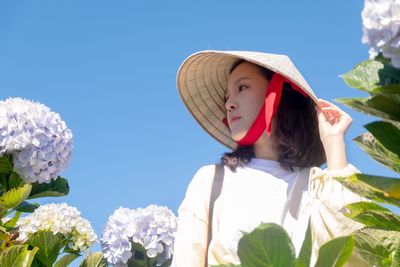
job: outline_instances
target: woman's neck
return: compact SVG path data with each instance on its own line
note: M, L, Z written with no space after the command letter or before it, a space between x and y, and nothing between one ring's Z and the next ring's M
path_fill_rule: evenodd
M275 160L276 161L279 159L276 150L275 145L276 143L273 135L270 135L269 137L265 134L263 134L257 141L254 145L254 149L255 157L261 159Z

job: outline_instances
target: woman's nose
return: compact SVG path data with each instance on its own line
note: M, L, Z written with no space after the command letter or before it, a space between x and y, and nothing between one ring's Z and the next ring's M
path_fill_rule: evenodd
M228 112L230 112L236 109L237 108L237 104L233 101L230 99L228 99L225 104L225 107Z

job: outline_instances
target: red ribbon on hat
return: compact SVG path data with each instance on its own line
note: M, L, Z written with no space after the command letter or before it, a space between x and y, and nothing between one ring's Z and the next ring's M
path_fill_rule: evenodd
M272 120L275 115L281 99L282 94L283 82L289 83L294 90L298 91L307 97L307 93L304 93L302 89L285 77L275 72L267 88L265 101L252 125L245 136L241 140L237 141L238 146L247 146L252 145L258 140L265 130L267 135L270 136L272 129ZM222 121L227 125L226 117Z

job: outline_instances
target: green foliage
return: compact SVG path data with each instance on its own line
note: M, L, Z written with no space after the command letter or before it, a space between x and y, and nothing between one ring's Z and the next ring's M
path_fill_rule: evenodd
M238 249L238 254L243 267L270 266L294 266L296 258L295 257L295 250L290 238L284 229L279 225L271 223L266 223L259 226L249 234L245 233L239 242Z
M242 265L225 264L212 267L228 267L232 266L251 267L261 266L282 267L288 267L292 266L299 267L309 267L311 263L312 245L311 223L309 222L304 241L298 258L296 258L294 247L286 231L279 225L272 223L263 223L250 233L245 233L239 242L238 251L238 255ZM328 242L321 247L315 267L339 267L344 265L347 260L351 255L353 249L354 243L353 237L349 236L334 239Z
M396 231L391 231L383 229L372 227L367 227L354 233L355 248L354 249L355 253L365 260L367 260L371 265L380 266L389 266L393 263L394 255L398 247L400 239L400 232Z
M0 253L0 266L5 267L30 267L33 260L33 258L38 250L37 248L33 248L32 250L28 250L28 246L26 245L17 245L7 248Z
M9 229L13 229L16 225L16 224L19 219L21 215L21 212L15 212L14 216L8 221L3 224L4 227Z
M374 226L383 228L387 230L400 231L400 217L388 209L385 208L372 202L358 202L346 205L344 209L343 214L348 217L367 226Z
M150 258L147 255L146 249L140 244L135 242L131 242L132 247L131 251L133 255L128 261L127 263L128 267L153 267L160 266L157 263L161 255L159 254L155 257ZM172 259L169 259L161 264L161 266L162 267L168 267L171 265Z
M10 175L10 177L8 183L8 188L11 189L17 188L24 185L24 181L21 178L16 172L12 172Z
M4 210L10 209L14 208L19 205L28 198L32 188L32 185L28 184L26 184L21 187L15 188L8 191L2 196L0 198L0 208Z
M35 203L30 203L26 201L24 201L14 208L16 211L23 212L31 213L40 206L39 204Z
M342 76L345 82L350 86L369 93L369 98L353 98L339 99L338 101L354 109L384 119L380 121L375 121L364 126L369 131L353 140L368 154L375 160L400 174L400 70L393 67L388 60L379 55L376 59L363 62L357 65L354 69ZM379 266L399 266L400 260L400 217L388 209L372 202L360 202L347 205L343 208L343 215L367 226L353 234L354 242L354 253L372 265ZM348 177L336 179L349 189L358 194L373 201L400 206L400 179L375 175L357 174Z
M11 155L4 155L0 157L0 173L3 174L9 175L13 170L12 158Z
M33 183L32 186L31 194L29 195L29 199L44 197L58 197L67 195L69 192L69 187L68 182L65 178L59 177L55 180L52 180L48 183L43 183L41 184L37 183Z
M400 83L400 71L392 66L389 62L382 58L377 58L362 62L356 66L350 71L342 76L343 79L348 86L371 93L376 93L380 91L388 92L396 91L394 92L400 93L400 88L396 86ZM388 86L390 89L386 89ZM393 88L397 88L394 91Z
M71 263L77 258L81 255L77 254L66 254L57 261L54 265L54 267L63 267L67 266Z
M106 260L101 252L97 252L95 253L87 256L79 266L82 267L107 267L108 265L107 260Z
M362 174L354 174L347 177L336 177L335 179L354 192L359 195L372 200L384 203L396 205L400 205L399 191L400 187L400 180L396 178Z
M348 236L346 237L340 237L332 240L324 244L319 250L319 255L315 267L338 267L343 266L348 259L351 255L353 250L354 245L354 241L352 236Z
M400 157L400 129L398 128L394 125L388 122L381 121L377 121L372 123L371 123L364 126L375 138L378 142L379 142L388 150L397 155L397 157Z
M353 139L365 152L375 160L387 167L390 168L396 172L400 172L400 157L387 149L368 132Z
M49 267L53 266L59 255L61 248L65 246L66 242L65 238L60 234L54 234L48 231L37 231L29 240L29 245L39 248L37 255L38 260L45 266Z
M366 98L345 98L337 99L337 101L354 109L367 114L383 118L387 120L391 121L396 124L396 122L400 120L400 107L398 102L393 98L388 97L380 94Z
M312 252L312 241L311 224L309 219L308 226L306 232L305 238L302 245L299 256L296 262L296 267L309 267L310 265L311 256Z

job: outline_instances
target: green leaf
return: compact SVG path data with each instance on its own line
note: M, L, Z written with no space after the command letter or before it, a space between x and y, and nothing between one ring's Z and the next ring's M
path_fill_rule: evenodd
M16 207L14 209L18 211L23 212L31 213L35 211L40 205L37 203L30 203L26 201L24 201Z
M398 246L393 255L393 258L392 263L390 267L399 267L400 265L400 246Z
M132 250L132 252L140 252L144 255L146 255L147 251L146 250L140 243L136 242L131 242Z
M384 57L382 53L383 52L379 52L377 56L374 58L375 60L380 62L384 64L388 64L392 66L391 61L391 59L389 58Z
M10 239L10 233L5 228L1 227L2 229L0 231L0 240L3 241L8 242ZM0 244L2 243L1 241Z
M305 236L305 238L302 245L298 259L296 261L296 267L309 267L310 265L311 256L312 252L312 241L311 226L310 221L309 219L308 225Z
M102 252L97 252L93 254L86 256L86 257L79 266L80 267L107 267L108 265L107 261L104 257Z
M31 267L33 261L36 254L39 249L36 247L35 247L31 250L26 250L28 251L24 252L22 258L23 256L24 260L22 266L25 267Z
M59 177L55 180L52 180L48 183L43 183L41 184L37 183L33 183L32 186L31 194L29 195L29 199L44 197L55 197L64 196L68 194L69 192L69 187L68 182L65 178Z
M389 98L393 98L395 101L400 103L400 84L393 84L388 86L378 87L376 88L371 91L370 94L375 95L380 94L384 96Z
M143 260L135 259L131 257L132 258L128 259L127 266L130 267L148 267L148 265L146 261L147 260Z
M318 257L315 267L338 267L343 266L352 254L353 249L354 245L354 241L352 236L345 237L341 237L331 240L320 247Z
M6 174L9 175L13 170L13 166L12 159L11 155L2 155L4 156L0 156L0 173Z
M14 228L21 215L21 212L15 212L15 213L12 219L11 219L5 223L4 224L3 226L10 229Z
M371 97L365 98L340 98L335 100L358 111L371 115L380 117L391 121L396 124L400 121L400 106L398 102L393 98L387 97L383 95L376 95Z
M53 267L65 267L72 263L72 262L81 255L77 254L71 254L69 253L65 255L56 262Z
M65 245L66 241L64 237L60 234L54 234L49 231L39 231L35 233L29 240L29 244L33 247L38 247L39 249L37 256L40 261L46 266L51 267L57 259L61 248Z
M149 258L151 257L146 256L147 260L148 267L149 266L156 266L158 260L160 256L159 254L155 257Z
M8 180L9 175L3 174L0 173L0 196L3 195L3 194L6 190L7 192Z
M394 153L399 157L400 157L400 129L395 126L389 122L381 121L375 121L377 122L370 123L364 126L375 138L377 140L388 150Z
M12 189L17 188L24 185L25 183L21 178L16 172L12 172L9 179L8 185L8 189Z
M370 93L375 94L385 94L386 96L390 96L390 95L394 96L395 95L399 95L400 93L400 84L390 84L392 85L383 86L379 86L370 91Z
M24 186L7 191L4 195L0 197L0 206L4 209L8 209L13 208L17 206L27 199L31 191L32 187L30 184L25 184Z
M400 241L400 232L394 231L389 231L372 227L368 227L357 231L354 234L354 242L355 240L354 253L360 258L368 262L369 264L379 266L390 266L393 260L395 252L397 248Z
M343 214L347 217L368 226L375 226L383 228L387 230L391 230L400 231L400 217L398 216L388 209L371 202L357 202L346 205L343 210Z
M370 175L362 174L354 174L347 177L333 177L338 181L350 190L359 195L375 201L400 206L400 179L387 177Z
M18 260L19 256L22 252L27 250L27 246L25 245L17 245L10 247L5 249L5 250L0 253L0 266L15 266L15 264Z
M355 138L354 141L370 156L375 160L399 173L400 173L400 160L399 156L398 156L387 149L378 141L373 137L371 133L368 132L364 134Z
M34 257L34 256L38 249L36 248L31 249L33 250L28 250L26 245L15 245L6 249L2 252L0 254L0 266L5 267L27 267L31 266L32 261Z
M238 246L238 254L241 261L241 265L244 267L268 266L281 267L279 266L286 267L294 266L295 262L295 249L286 231L279 225L272 223L263 223L250 233L244 233L243 237L240 240Z
M379 60L369 60L362 62L356 66L350 71L342 76L343 79L348 86L365 91L370 92L379 87L387 86L393 84L400 84L400 71L385 61L377 59Z
M149 266L153 266L155 260L156 262L157 258L150 258L147 256L145 248L139 243L135 242L131 242L131 247L132 245L131 251L133 255L128 261L127 263L128 267L139 267L143 266L145 267Z

